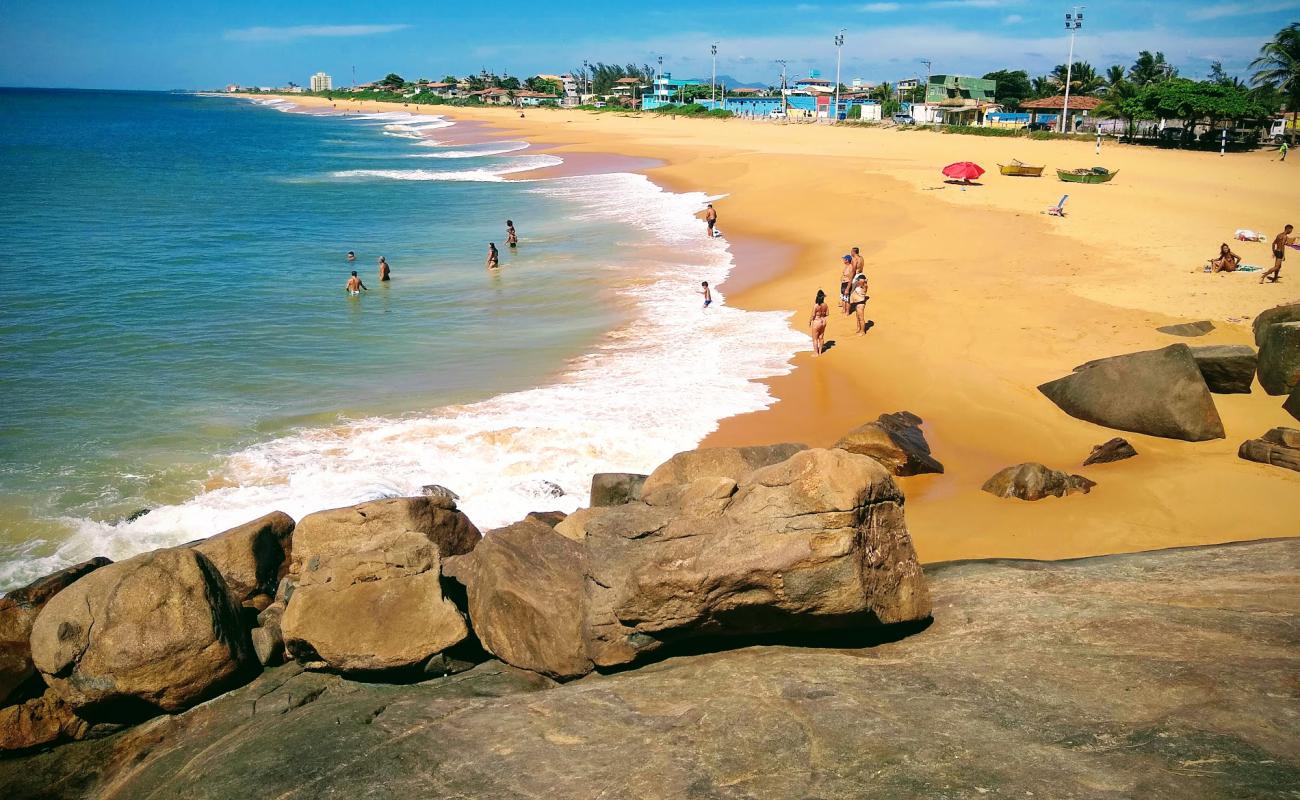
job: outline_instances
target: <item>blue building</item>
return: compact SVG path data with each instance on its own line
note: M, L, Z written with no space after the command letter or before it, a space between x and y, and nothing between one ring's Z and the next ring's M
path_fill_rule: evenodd
M670 73L665 72L658 76L654 82L652 92L642 96L642 110L651 110L660 106L679 103L683 87L705 85L702 81L695 79L688 79L680 80L672 78Z

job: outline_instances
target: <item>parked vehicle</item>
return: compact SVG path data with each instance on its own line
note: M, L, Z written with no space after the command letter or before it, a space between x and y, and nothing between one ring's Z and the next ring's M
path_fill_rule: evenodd
M891 118L893 123L897 125L912 125L916 124L914 118L908 114L902 113L894 113Z
M787 115L785 111L777 109L770 112L769 117L772 119L785 119Z
M1054 129L1054 125L1050 123L1038 122L1027 123L1023 128L1024 130L1035 131L1050 131Z

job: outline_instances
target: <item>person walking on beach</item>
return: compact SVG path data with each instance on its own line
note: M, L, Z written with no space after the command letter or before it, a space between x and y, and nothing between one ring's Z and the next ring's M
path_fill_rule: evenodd
M378 264L379 278L380 282L385 282L389 281L391 277L389 264L386 262L386 258L380 255Z
M1279 149L1280 155L1280 161L1285 162L1289 148L1288 142L1284 139L1281 144Z
M368 291L368 289L360 279L356 271L354 270L346 284L346 289L350 295L356 296L363 290Z
M842 257L842 269L840 279L840 300L842 311L846 316L850 313L849 300L849 294L853 277L857 271L852 262L852 257L847 254Z
M1282 232L1277 235L1272 243L1272 251L1274 259L1274 264L1268 271L1264 272L1260 279L1261 285L1267 279L1275 283L1280 279L1280 271L1283 265L1287 245L1295 243L1295 238L1292 234L1294 225L1287 224Z
M712 303L711 291L707 281L702 281L702 290L700 293L704 296L703 308L707 309Z
M506 223L507 227L506 232L507 233L506 242L509 248L513 249L517 247L518 239L512 220L507 220Z
M829 309L825 301L826 297L825 292L819 289L816 295L809 323L814 345L814 355L818 356L823 352L825 344L825 332L828 321Z
M717 213L712 204L708 204L704 216L706 222L707 228L706 234L709 238L713 238L715 234L715 228L717 220Z
M490 270L495 269L499 267L499 254L495 243L489 242L486 264L486 268Z

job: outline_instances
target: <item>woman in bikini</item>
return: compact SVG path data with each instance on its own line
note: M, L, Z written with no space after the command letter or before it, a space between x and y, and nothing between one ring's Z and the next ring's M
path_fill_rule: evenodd
M816 295L809 324L813 340L815 356L819 356L824 348L825 331L828 321L829 308L825 301L826 296L824 291L819 290Z
M496 269L499 265L499 255L495 243L489 243L486 265L487 269Z
M507 237L506 241L508 246L513 249L517 247L518 239L512 220L507 220Z
M1209 262L1211 266L1211 273L1236 271L1241 262L1241 258L1231 251L1230 247L1226 243L1222 243L1219 256Z

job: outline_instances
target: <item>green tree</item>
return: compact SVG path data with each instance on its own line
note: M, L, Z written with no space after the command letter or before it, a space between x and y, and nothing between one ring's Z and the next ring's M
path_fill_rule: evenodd
M559 82L534 76L527 79L525 83L528 89L537 92L558 95L563 94L563 87Z
M1292 121L1290 134L1291 144L1295 144L1297 123L1300 119L1300 22L1294 22L1278 32L1271 41L1261 47L1258 57L1251 62L1250 66L1254 71L1251 80L1252 84L1261 89L1268 87L1285 103L1291 114Z
M1103 101L1094 113L1099 117L1124 120L1127 135L1131 138L1137 121L1152 118L1141 98L1141 89L1134 84L1121 78L1120 80L1112 84L1108 88Z
M1051 80L1048 76L1039 76L1031 79L1031 97L1035 99L1049 97L1056 94L1055 87Z
M1126 80L1126 69L1121 65L1116 64L1109 67L1106 71L1104 78L1107 93L1112 88Z
M1134 64L1129 71L1129 80L1138 86L1142 87L1177 77L1178 70L1168 63L1163 53L1158 51L1153 55L1150 51L1142 50L1139 54Z
M1141 90L1139 99L1147 113L1157 118L1178 118L1184 120L1184 138L1188 137L1198 124L1207 124L1212 128L1224 121L1258 120L1266 116L1267 111L1250 92L1236 86L1175 78L1148 85Z
M987 73L982 78L996 82L995 93L996 102L1011 110L1015 110L1019 108L1021 102L1033 96L1033 89L1027 72L1023 70L1000 70Z
M1069 70L1070 94L1091 95L1097 92L1105 83L1088 62L1081 61L1074 63ZM1055 87L1057 91L1063 93L1067 77L1067 66L1062 64L1056 66L1048 77Z
M443 77L441 82L454 85L458 83L459 79L453 75L447 75Z
M390 91L396 91L402 89L406 84L405 80L400 76L395 73L390 73L382 79L376 82L377 87Z
M517 77L507 76L499 78L494 75L493 83L498 88L503 88L508 90L515 91L521 88L521 83Z

